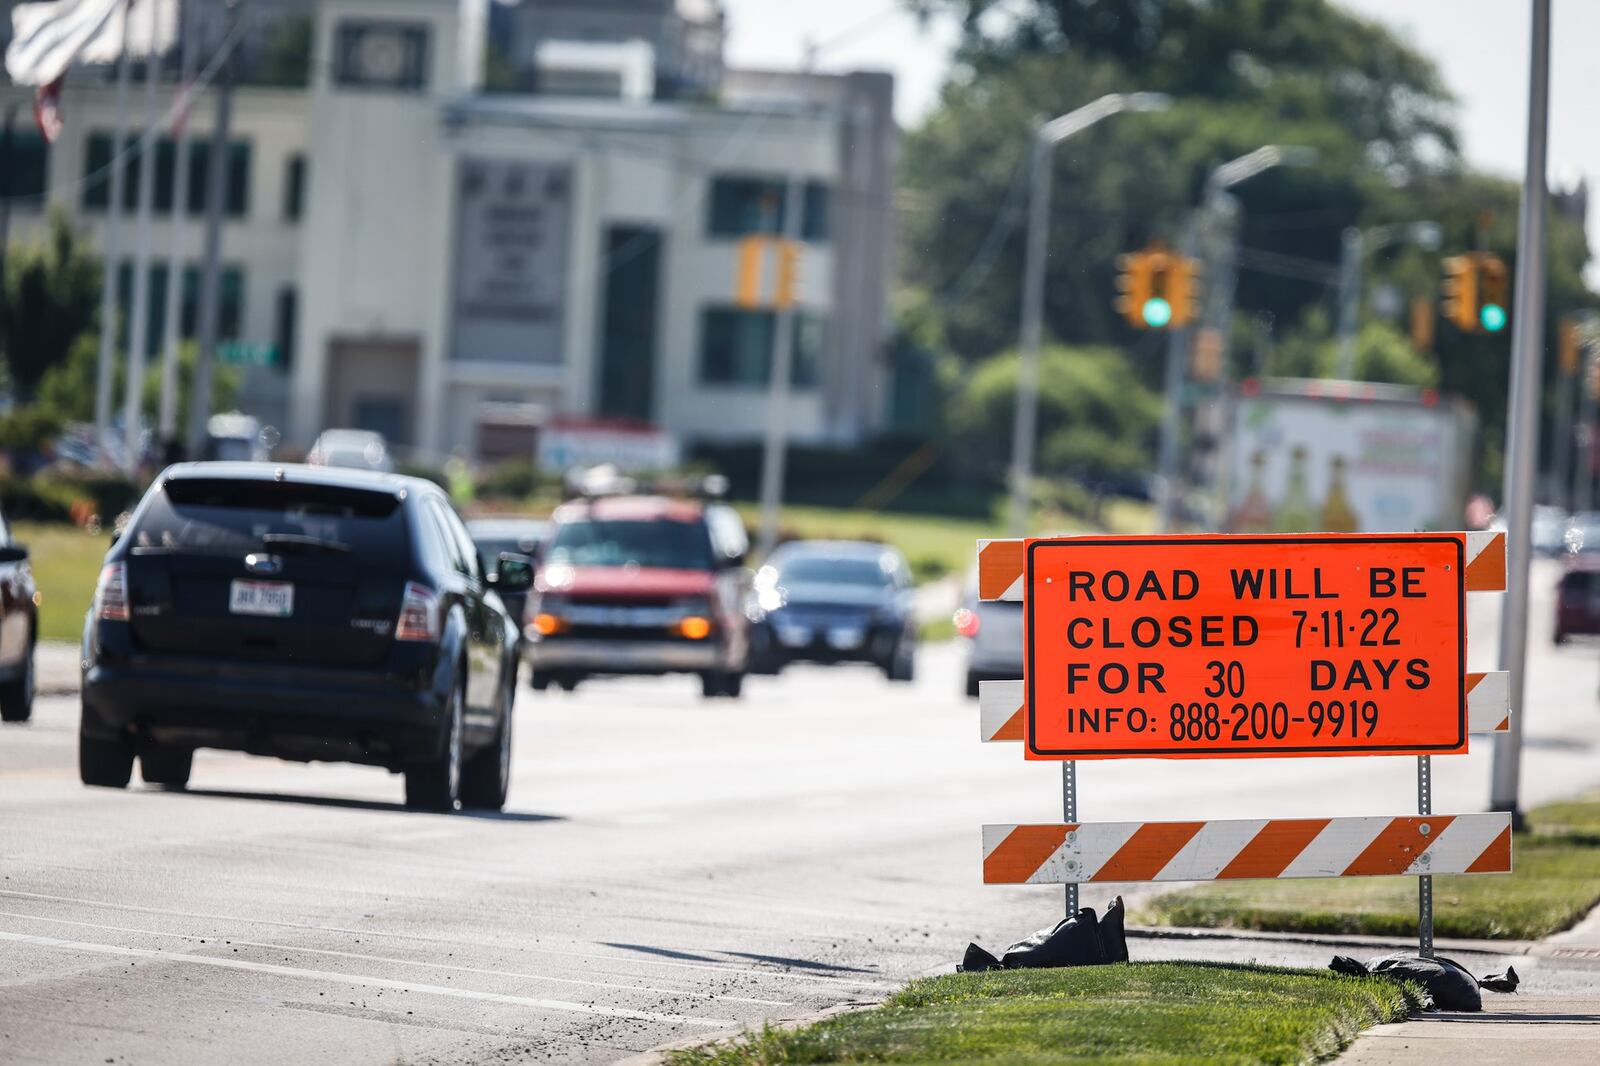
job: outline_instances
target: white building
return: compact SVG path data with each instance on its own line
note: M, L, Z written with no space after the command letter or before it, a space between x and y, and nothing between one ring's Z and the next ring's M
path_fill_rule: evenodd
M223 233L225 334L278 347L279 366L248 369L243 404L303 445L327 425L367 426L431 455L474 449L486 412L537 407L553 414L614 416L658 423L689 440L749 441L762 433L773 314L734 306L739 238L775 227L784 184L794 174L806 183L792 426L796 440L850 443L882 427L888 402L883 357L894 230L891 212L897 137L892 120L892 81L885 75L809 76L727 73L718 102L638 97L652 55L636 42L616 43L616 78L605 78L605 47L534 47L541 86L579 86L596 95L480 93L485 9L482 0L322 0L315 4L311 84L304 90L241 87L235 95L228 218ZM68 127L38 175L48 199L101 241L113 98L108 86L70 78L62 104ZM170 145L157 158L155 246L164 260L170 214ZM202 97L191 119L198 151L190 205L199 208L212 105ZM40 201L14 200L13 243L42 230ZM188 262L201 259L202 214L194 210L186 232ZM132 214L124 216L122 249L131 248Z

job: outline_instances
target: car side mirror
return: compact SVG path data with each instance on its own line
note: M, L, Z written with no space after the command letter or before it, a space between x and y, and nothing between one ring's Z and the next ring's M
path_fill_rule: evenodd
M7 545L0 548L0 564L7 564L25 562L29 557L29 552L25 547L18 545Z
M508 592L519 592L528 590L533 583L535 565L533 560L524 555L504 551L499 557L493 581L498 590Z

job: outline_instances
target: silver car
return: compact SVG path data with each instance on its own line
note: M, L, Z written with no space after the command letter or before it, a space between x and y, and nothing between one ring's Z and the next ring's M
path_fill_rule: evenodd
M980 680L1020 680L1023 675L1023 604L1019 602L981 601L978 597L978 581L975 570L969 577L964 590L962 605L955 613L953 620L958 633L967 646L967 664L965 678L965 692L968 697L977 698Z

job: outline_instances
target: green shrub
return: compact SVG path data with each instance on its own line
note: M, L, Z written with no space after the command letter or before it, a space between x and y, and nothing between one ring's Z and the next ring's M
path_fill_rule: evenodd
M479 497L522 500L534 495L543 488L560 480L545 473L531 460L507 460L492 467L479 478L476 491Z

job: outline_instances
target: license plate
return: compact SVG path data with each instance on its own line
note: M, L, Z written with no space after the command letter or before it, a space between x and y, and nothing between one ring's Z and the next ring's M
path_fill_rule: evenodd
M779 626L776 631L781 643L789 647L802 647L812 642L813 633L809 628L793 626Z
M827 635L829 644L836 650L852 650L861 646L865 636L863 629L852 627L834 627L829 630Z
M230 612L236 614L275 617L290 617L293 612L293 585L288 583L244 580L232 580L230 592Z

